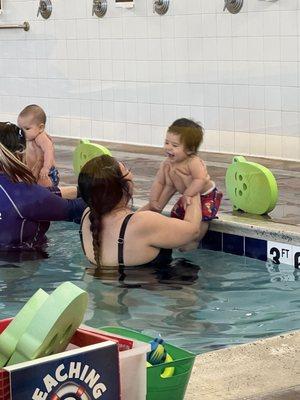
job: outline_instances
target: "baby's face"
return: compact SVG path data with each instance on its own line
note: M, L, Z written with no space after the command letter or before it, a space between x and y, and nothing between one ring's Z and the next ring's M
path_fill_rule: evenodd
M19 117L17 122L19 127L23 129L25 133L26 139L26 140L30 141L35 139L44 129L44 125L43 124L39 124L35 122L34 117L29 115L30 116L23 117Z
M164 147L166 157L173 163L176 163L184 161L188 156L185 149L183 144L180 141L180 135L174 134L170 132L167 132Z

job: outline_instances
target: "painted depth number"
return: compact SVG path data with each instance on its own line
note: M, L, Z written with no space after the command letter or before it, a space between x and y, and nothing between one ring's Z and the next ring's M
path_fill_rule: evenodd
M300 269L300 247L298 246L294 246L286 244L274 242L268 242L268 258L275 264L284 264L293 265L295 269L296 268Z

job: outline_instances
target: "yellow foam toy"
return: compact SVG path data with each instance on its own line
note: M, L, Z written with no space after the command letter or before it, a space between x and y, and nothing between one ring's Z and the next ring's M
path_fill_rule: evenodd
M173 367L166 367L161 374L161 378L168 378L173 376L175 371L175 368ZM166 363L174 361L173 360L173 359L167 352L166 358L164 362ZM146 364L147 367L152 367L153 365L147 361Z
M160 376L163 378L168 378L173 376L174 374L175 368L173 367L166 367L163 372L162 372ZM174 361L173 360L173 358L167 353L165 361L166 363Z

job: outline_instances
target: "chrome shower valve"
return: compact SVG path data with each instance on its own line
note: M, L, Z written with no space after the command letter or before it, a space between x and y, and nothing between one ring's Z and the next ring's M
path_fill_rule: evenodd
M102 17L106 14L107 10L107 0L93 0L93 2L92 15L96 15L98 17Z
M154 0L153 7L153 12L155 12L161 15L165 14L168 11L170 0Z
M38 11L37 14L37 18L40 14L44 19L48 19L51 15L52 11L52 4L51 0L40 0L39 5Z

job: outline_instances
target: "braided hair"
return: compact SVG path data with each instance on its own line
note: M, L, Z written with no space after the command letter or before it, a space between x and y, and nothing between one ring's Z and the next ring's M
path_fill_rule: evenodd
M78 179L78 184L79 190L83 199L90 208L90 212L89 216L90 222L90 229L92 234L94 257L98 268L102 267L101 258L101 233L103 228L102 219L104 215L115 209L124 197L127 205L132 199L128 179L124 176L116 159L108 155L103 155L94 158L86 163L81 170Z

